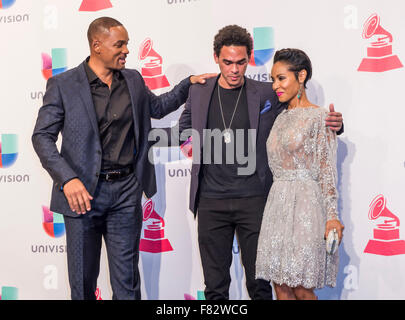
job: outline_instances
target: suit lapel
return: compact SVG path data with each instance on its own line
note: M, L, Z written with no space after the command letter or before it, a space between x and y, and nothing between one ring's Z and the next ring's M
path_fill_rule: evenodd
M209 107L211 99L212 94L216 85L218 77L209 79L208 79L206 83L199 92L200 93L196 100L198 100L196 104L193 108L192 113L193 119L192 117L193 126L198 132L200 136L201 141L200 142L200 146L202 150L203 144L203 130L207 128L208 115L209 111Z
M246 91L248 107L249 119L250 125L250 129L255 129L257 135L258 123L259 125L260 107L260 96L258 93L256 86L255 86L253 81L252 81L248 78L245 77L246 85Z
M84 105L90 120L93 129L96 135L94 136L99 137L99 130L97 118L94 106L89 83L84 66L84 62L78 66L78 78L76 84L76 89L80 96ZM134 121L135 139L136 147L138 151L139 147L139 115L138 117L139 112L137 107L139 98L139 95L137 94L135 89L136 85L136 81L130 72L124 69L122 72L127 84L131 100L133 117Z
M87 63L83 62L78 68L79 74L79 78L77 82L77 89L85 107L91 123L93 130L95 131L96 137L99 137L99 130L98 125L97 118L93 102L89 82L85 70L83 63Z
M136 87L140 88L141 86L137 86L136 84L136 80L133 76L128 70L124 69L122 73L126 81L129 92L130 97L132 106L132 111L134 124L135 144L136 150L139 150L139 114L138 105L139 95L137 92Z

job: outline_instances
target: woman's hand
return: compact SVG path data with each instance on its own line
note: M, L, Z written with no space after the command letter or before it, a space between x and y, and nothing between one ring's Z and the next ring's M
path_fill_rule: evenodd
M337 233L338 233L339 243L339 245L341 241L343 236L343 231L344 227L340 222L339 220L334 219L326 222L326 228L325 232L324 237L326 240L328 235L331 230L336 229Z

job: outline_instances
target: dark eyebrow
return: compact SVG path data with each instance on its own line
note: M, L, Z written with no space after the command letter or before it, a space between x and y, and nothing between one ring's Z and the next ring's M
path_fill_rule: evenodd
M240 60L235 62L230 60L224 59L223 60L224 62L229 63L241 63L246 61L246 58L244 58Z
M116 45L120 45L126 43L130 42L128 41L130 40L119 40L114 43Z

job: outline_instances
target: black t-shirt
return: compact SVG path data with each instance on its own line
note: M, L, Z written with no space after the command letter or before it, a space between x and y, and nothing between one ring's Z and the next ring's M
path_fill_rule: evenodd
M255 157L248 160L248 130L250 126L247 99L245 85L241 88L231 89L225 89L221 87L219 91L223 114L223 119L222 117L218 94L218 83L216 84L210 103L207 124L207 129L204 133L202 164L202 172L200 188L200 196L207 198L238 198L258 196L265 196L262 185L258 177L256 170ZM218 133L223 133L226 128L230 128L233 132L231 143L227 144L222 134L218 139ZM235 112L235 106L240 93L240 98ZM251 141L250 148L256 148ZM241 168L244 168L245 173L241 174ZM234 113L234 116L231 124L232 113ZM218 132L216 138L215 136L214 131ZM245 171L250 171L247 175Z

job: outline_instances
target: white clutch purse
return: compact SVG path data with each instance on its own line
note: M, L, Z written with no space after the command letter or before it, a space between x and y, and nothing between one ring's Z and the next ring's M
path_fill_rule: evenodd
M332 255L333 254L335 253L338 247L339 243L338 233L337 232L335 228L329 232L326 241L326 249L327 253Z

